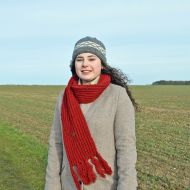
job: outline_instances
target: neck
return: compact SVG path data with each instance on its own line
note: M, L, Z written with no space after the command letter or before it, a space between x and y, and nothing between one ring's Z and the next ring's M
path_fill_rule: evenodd
M80 79L79 80L78 84L81 85L92 85L97 84L100 77L100 76L97 77L96 78L92 80L87 82L86 80L85 82Z

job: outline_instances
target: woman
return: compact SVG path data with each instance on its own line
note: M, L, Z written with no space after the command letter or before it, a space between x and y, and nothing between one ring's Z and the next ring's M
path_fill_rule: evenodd
M104 44L96 38L86 37L79 40L75 45L70 66L71 68L72 76L65 90L61 92L58 98L49 142L48 161L46 172L46 177L45 190L133 190L137 188L137 178L135 166L137 157L136 149L135 126L135 115L134 108L136 105L127 86L127 77L120 71L109 66L106 59L106 50Z

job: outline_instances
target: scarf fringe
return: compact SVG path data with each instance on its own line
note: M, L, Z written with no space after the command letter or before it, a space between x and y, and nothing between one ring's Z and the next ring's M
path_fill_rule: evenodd
M93 168L91 164L86 160L86 161L82 163L77 165L77 168L78 174L80 178L85 185L87 185L91 183L95 182L96 178L96 176L93 170Z
M109 167L108 163L103 159L99 153L97 153L97 156L93 157L90 158L91 163L90 164L88 160L83 161L85 162L80 162L80 163L76 165L78 174L80 178L85 185L88 185L95 182L96 180L96 175L93 169L93 165L94 165L97 172L101 177L105 178L106 176L105 174L111 175L112 173L111 167Z
M111 175L112 174L112 170L110 166L108 164L97 151L97 156L100 162L105 170L105 173L109 175Z

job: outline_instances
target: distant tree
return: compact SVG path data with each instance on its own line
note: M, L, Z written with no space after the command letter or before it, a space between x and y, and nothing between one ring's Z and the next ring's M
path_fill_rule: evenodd
M163 80L158 80L160 81L156 81L151 84L154 85L190 85L190 81L177 81L167 80L169 81Z

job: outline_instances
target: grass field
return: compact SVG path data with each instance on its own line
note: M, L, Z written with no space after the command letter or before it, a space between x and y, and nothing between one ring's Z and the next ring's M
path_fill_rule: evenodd
M137 165L139 190L160 190L164 189L173 190L190 190L190 86L131 86L132 90L135 97L141 108L141 112L136 113L136 129L138 158ZM56 98L63 86L0 86L0 190L42 190L44 186L44 178L47 159L47 152L49 133L53 115Z

